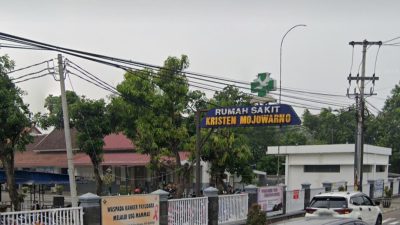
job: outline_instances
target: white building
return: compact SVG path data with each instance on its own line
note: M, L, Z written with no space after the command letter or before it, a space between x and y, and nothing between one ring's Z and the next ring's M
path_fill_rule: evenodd
M302 183L310 183L312 188L322 187L322 182L339 182L346 181L348 185L354 185L354 158L355 144L337 144L335 145L314 145L292 146L280 146L278 151L278 146L269 147L266 154L285 156L285 180L288 190L300 189ZM370 180L375 180L382 179L387 180L388 176L389 157L393 151L389 148L368 145L364 145L364 149L363 184L365 184Z

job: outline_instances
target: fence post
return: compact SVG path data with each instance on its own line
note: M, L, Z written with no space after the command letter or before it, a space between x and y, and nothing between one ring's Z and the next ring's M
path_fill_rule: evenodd
M204 196L208 197L208 225L218 225L218 216L219 211L218 198L218 189L217 189L213 187L209 187L205 189L204 188L203 194L204 192Z
M287 203L286 199L287 201L286 196L286 185L280 185L282 188L282 195L283 193L282 200L282 213L285 214L286 214L287 204L285 203Z
M374 183L375 185L375 180L369 180L367 181L370 186L369 196L372 200L374 197L375 187Z
M388 178L389 183L389 187L392 191L393 194L393 182L394 178L390 177L391 178Z
M159 207L160 225L168 225L168 197L169 193L163 190L159 189L155 191L150 194L159 195Z
M400 177L397 178L398 184L398 193L396 194L400 195Z
M252 205L254 204L258 204L258 188L254 185L248 185L244 187L246 193L248 193L248 209L250 210Z
M332 191L332 182L325 181L327 182L323 182L322 184L325 189L325 192L329 192Z
M304 209L307 208L309 204L311 199L310 200L311 196L310 197L311 193L310 187L312 185L309 183L302 183L301 185L304 190Z
M101 198L98 196L94 194L90 193L86 193L86 194L80 196L79 199L79 203L80 205L83 209L83 224L86 225L101 225L101 209L100 204Z

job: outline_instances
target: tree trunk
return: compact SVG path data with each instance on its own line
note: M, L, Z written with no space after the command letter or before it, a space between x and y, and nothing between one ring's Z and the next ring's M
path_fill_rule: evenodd
M180 156L178 151L174 151L175 155L175 159L176 163L175 167L176 183L176 196L177 198L181 198L183 194L184 188L185 178L183 175L182 170L183 168L181 164Z
M159 189L159 185L160 171L159 164L157 160L154 155L150 154L150 161L152 173L151 188L150 192L154 191Z
M99 197L100 196L102 195L103 181L100 174L99 165L100 163L96 156L92 157L91 156L91 160L93 165L93 169L95 177L96 183L96 193Z
M15 211L20 211L21 207L17 190L15 182L14 169L14 156L13 154L11 155L2 155L1 157L1 161L5 170L7 179L7 185L9 192L9 196L10 198Z

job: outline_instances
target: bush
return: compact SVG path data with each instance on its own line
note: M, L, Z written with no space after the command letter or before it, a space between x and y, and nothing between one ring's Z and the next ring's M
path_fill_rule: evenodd
M390 198L392 197L393 191L392 190L389 186L385 186L384 191L385 197Z
M345 191L345 187L341 185L340 187L339 185L338 191L340 192L344 192Z
M56 185L55 188L57 194L62 195L64 188L62 185Z
M247 218L246 225L261 225L266 224L267 218L266 213L262 211L260 205L256 204L253 204L250 209Z

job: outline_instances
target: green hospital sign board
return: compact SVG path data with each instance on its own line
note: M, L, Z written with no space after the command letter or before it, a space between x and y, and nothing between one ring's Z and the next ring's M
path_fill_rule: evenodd
M256 79L252 82L251 83L251 91L252 93L256 93L261 97L265 97L268 92L276 90L276 80L270 78L270 73L260 73L257 75L257 79Z
M209 110L206 115L201 122L201 128L228 127L263 126L291 125L300 125L301 121L296 113L290 105L282 104L273 104L269 105L247 106L217 108Z

